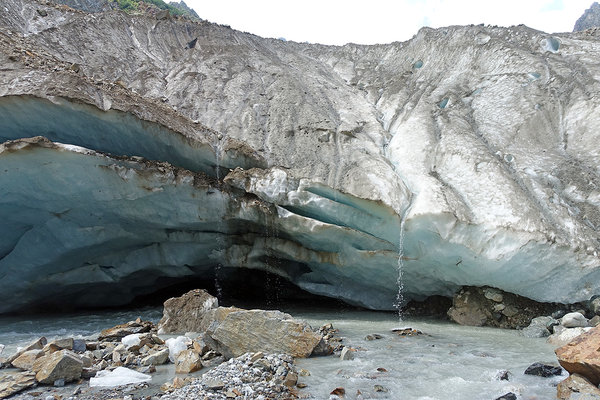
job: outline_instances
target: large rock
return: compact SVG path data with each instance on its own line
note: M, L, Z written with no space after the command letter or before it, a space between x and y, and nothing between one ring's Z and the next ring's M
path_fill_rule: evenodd
M558 322L554 318L547 316L542 316L540 317L533 318L530 324L522 330L522 334L527 337L536 338L546 337L550 336L551 332L549 327Z
M484 287L465 287L456 293L453 299L453 305L448 311L448 315L453 321L462 325L477 326L491 326L503 328L521 328L528 327L531 323L533 318L541 314L549 314L553 307L548 304L539 303L529 299L509 293L506 293L494 288ZM536 329L536 335L540 334L540 330L532 327L528 332L533 333Z
M554 333L548 337L547 342L552 345L556 349L562 347L566 345L582 334L591 330L591 327L583 328L580 327L576 328L565 328L561 326L555 326L554 329Z
M578 374L571 374L569 377L559 383L557 387L557 398L561 400L600 400L600 389L584 377Z
M34 362L32 369L36 374L35 377L39 383L52 385L55 381L63 379L66 382L70 382L80 378L82 373L83 365L81 358L76 354L68 350L62 350L50 354L40 358Z
M562 367L572 374L578 374L583 376L595 385L600 384L600 326L598 326L578 336L566 345L555 350L558 360Z
M44 351L39 349L33 349L35 350L30 350L23 353L12 362L12 366L24 370L31 370L35 361L44 355Z
M42 350L47 343L47 339L44 337L40 337L29 344L15 353L10 357L9 357L5 363L10 364L24 353L33 350Z
M7 374L0 377L0 399L8 398L14 394L26 389L30 388L36 384L35 373L28 371L26 372L19 372Z
M204 332L207 327L207 323L203 320L207 312L218 307L218 302L217 298L200 289L195 289L179 297L167 299L164 303L164 308L162 317L158 324L158 332L162 334L173 333L200 332Z
M220 323L213 324L206 333L205 338L207 344L228 358L237 357L247 352L282 353L288 354L294 357L309 357L321 339L321 336L313 331L311 327L305 322L293 319L291 315L276 311L252 310L243 310L229 313Z
M578 312L574 312L566 314L562 317L560 321L561 325L565 327L565 328L588 327L588 319L582 314Z

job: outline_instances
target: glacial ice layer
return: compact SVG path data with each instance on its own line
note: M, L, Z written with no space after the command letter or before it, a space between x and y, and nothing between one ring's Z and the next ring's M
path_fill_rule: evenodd
M521 26L509 28L478 26L423 29L409 42L372 46L322 46L265 39L206 22L163 20L114 12L91 15L30 0L7 1L0 20L0 187L0 314L50 300L83 306L120 304L174 282L213 274L215 267L269 271L306 290L375 309L391 309L397 300L399 268L402 275L403 301L453 293L460 285L491 286L539 301L573 303L600 293L600 182L598 142L600 131L600 39L597 32L550 35Z

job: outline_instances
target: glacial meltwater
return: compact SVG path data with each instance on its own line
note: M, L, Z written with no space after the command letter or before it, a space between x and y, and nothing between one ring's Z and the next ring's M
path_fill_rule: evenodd
M305 310L297 309L283 309L295 317L306 319L315 329L326 323L332 323L347 346L357 349L352 360L343 361L333 356L297 360L297 370L307 370L311 375L300 374L299 382L308 385L299 391L301 398L321 400L330 398L330 392L339 386L345 389L345 399L356 399L359 390L364 399L421 400L477 399L492 400L509 392L515 393L519 399L527 400L556 398L556 383L566 377L566 372L561 376L551 378L523 375L524 370L533 362L557 363L552 348L542 339L524 338L518 331L489 328L466 327L443 321L405 317L401 325L422 331L422 336L399 336L391 331L399 326L396 313L330 309ZM16 317L0 317L0 343L6 345L3 356L10 354L19 346L39 337L91 336L103 329L141 317L157 322L162 312L161 308L103 312L62 316ZM156 387L166 380L173 380L173 370L153 376L152 384ZM498 375L503 369L510 372L508 380L499 380ZM367 340L366 335L379 334L381 339Z

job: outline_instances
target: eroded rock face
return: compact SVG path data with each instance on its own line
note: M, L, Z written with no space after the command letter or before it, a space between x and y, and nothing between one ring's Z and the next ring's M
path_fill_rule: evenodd
M208 276L216 265L259 269L275 273L308 291L376 309L392 309L396 296L398 253L403 253L404 300L421 299L431 295L450 295L462 286L491 286L539 301L577 302L600 292L600 264L596 230L600 226L599 155L594 151L600 119L599 38L593 33L550 35L523 27L502 28L479 26L423 29L409 42L374 46L321 46L264 39L212 24L113 12L92 15L33 0L7 0L0 18L0 141L45 135L52 141L113 154L113 158L94 168L91 153L87 164L65 150L52 162L52 179L33 195L32 186L47 178L37 165L27 180L16 166L31 162L24 151L0 154L1 183L13 195L0 201L0 273L0 313L32 305L51 294L66 292L76 305L120 304L174 280ZM173 179L200 172L215 180L199 187ZM34 208L33 199L46 207L35 214L15 213L23 198L28 213ZM171 163L161 171L132 156ZM117 293L109 298L86 290L92 286ZM99 186L80 184L75 178L100 181ZM77 182L67 196L66 183Z
M488 287L464 287L453 297L453 305L448 311L448 315L453 321L462 325L479 326L490 326L515 329L528 327L533 319L538 316L549 314L553 309L553 305L538 303L529 299Z

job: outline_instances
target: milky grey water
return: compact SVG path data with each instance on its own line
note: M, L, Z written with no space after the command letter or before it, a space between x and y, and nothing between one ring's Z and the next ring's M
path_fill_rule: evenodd
M326 357L297 360L297 366L310 372L310 376L301 376L299 380L308 386L299 392L310 399L328 399L331 391L337 387L344 387L347 399L356 399L358 390L365 399L417 399L421 400L476 399L494 399L508 392L517 394L519 399L550 399L556 396L556 384L565 377L545 378L524 375L523 371L533 362L557 363L552 348L542 339L523 338L517 331L459 326L448 322L406 318L401 324L423 331L425 335L413 337L400 337L390 331L398 326L397 314L361 311L315 310L287 309L292 315L305 319L315 328L330 321L344 339L344 343L358 349L354 360L342 361L335 357ZM49 338L71 335L90 336L105 328L140 317L157 322L161 315L161 309L149 308L128 311L93 313L31 318L0 318L0 343L8 346L3 355L12 353L16 347L43 335ZM500 370L510 370L510 381L499 381L496 376ZM370 341L365 339L366 335L374 333L382 335L383 339ZM375 385L381 386L384 391L375 391ZM160 376L161 380L173 378L169 376Z

